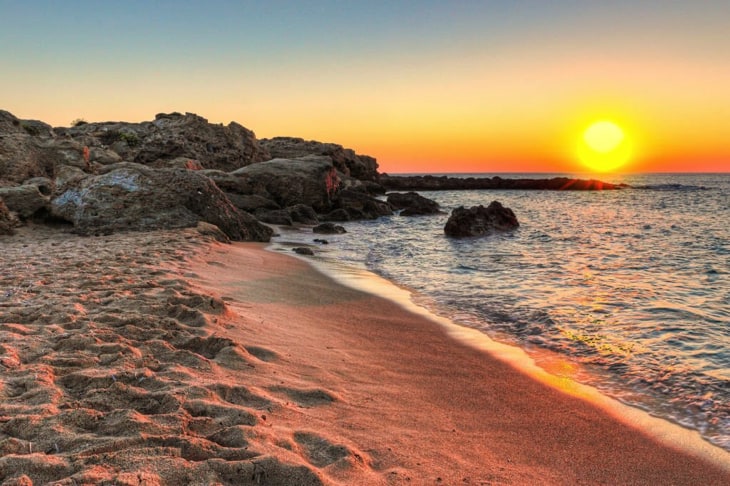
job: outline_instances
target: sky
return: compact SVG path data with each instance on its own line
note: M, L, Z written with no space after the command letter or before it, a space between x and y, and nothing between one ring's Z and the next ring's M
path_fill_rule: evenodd
M67 126L73 121L151 121L157 113L193 112L215 123L239 122L261 137L288 136L337 143L377 158L381 172L588 172L577 148L584 130L594 121L609 120L622 129L631 148L622 172L730 172L730 2L726 0L641 0L383 1L222 1L107 1L0 0L0 107L23 119L39 119L56 126Z

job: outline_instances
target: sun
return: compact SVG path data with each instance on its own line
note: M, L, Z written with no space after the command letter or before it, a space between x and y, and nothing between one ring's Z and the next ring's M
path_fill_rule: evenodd
M588 168L596 172L610 172L626 164L631 159L631 144L624 130L617 124L609 120L599 120L593 122L585 128L578 143L577 151L579 160Z

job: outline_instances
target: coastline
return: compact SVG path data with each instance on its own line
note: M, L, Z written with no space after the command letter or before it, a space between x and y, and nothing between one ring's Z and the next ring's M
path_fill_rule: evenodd
M333 390L339 399L306 415L306 423L317 421L319 429L359 444L360 457L371 456L370 467L381 474L398 472L424 484L441 478L447 485L488 476L495 482L558 484L589 482L621 484L720 484L730 477L727 453L703 441L699 436L636 410L632 426L608 412L606 408L549 387L503 361L450 337L443 325L383 298L347 288L299 258L263 250L260 245L238 244L220 254L249 269L256 268L252 282L243 286L263 298L261 318L275 316L272 331L286 327L289 341L270 331L263 343L271 349L304 348L288 354L295 369L307 368L306 379L315 387ZM207 291L241 289L239 278L216 264L208 268L196 266L195 272L217 283ZM365 393L364 402L380 400L382 409L370 407L364 412L347 396ZM411 457L397 454L390 471L387 464L372 460L387 451L410 451ZM438 444L439 451L418 451L427 445ZM333 478L350 484L358 480L346 476ZM250 312L250 301L243 306Z
M85 484L113 481L119 484L612 484L728 484L729 466L661 443L590 403L552 389L506 363L450 337L443 325L373 294L343 286L300 259L267 250L262 243L221 244L192 230L131 233L85 238L47 230L36 232L25 228L19 236L4 238L2 305L0 391L0 484Z
M591 385L583 384L572 378L579 366L557 353L546 350L535 350L533 355L514 345L497 341L476 329L462 326L414 302L411 297L411 292L365 269L352 268L344 264L338 265L333 262L309 257L293 256L298 259L307 262L317 270L341 284L394 302L408 312L418 315L441 326L449 338L467 346L486 353L534 379L565 394L589 402L619 420L642 431L666 446L681 444L682 448L730 470L730 453L702 437L699 432L663 418L653 416L648 412L620 401L607 395ZM269 251L283 252L287 248L269 244Z

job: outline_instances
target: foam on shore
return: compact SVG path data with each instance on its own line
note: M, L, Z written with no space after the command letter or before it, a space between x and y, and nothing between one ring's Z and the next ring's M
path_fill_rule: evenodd
M330 258L298 257L343 285L385 298L397 304L407 311L423 317L442 326L451 337L471 347L485 352L537 380L568 395L588 401L624 423L640 429L659 442L669 447L678 447L730 471L730 453L708 442L696 431L651 415L645 411L625 404L602 393L596 388L579 382L566 375L565 370L575 370L576 366L558 354L547 350L534 350L542 366L536 363L535 357L529 355L521 348L493 340L483 332L460 325L414 302L410 291L365 269L338 262ZM269 251L281 251L281 246L271 245ZM550 368L560 370L560 375L548 372Z

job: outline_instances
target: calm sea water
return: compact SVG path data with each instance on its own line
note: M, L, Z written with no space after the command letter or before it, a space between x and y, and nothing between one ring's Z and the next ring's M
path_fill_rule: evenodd
M589 384L622 401L698 431L710 441L730 451L730 175L668 175L605 177L607 182L627 182L635 188L617 191L589 192L495 191L445 191L421 193L438 202L447 213L457 206L486 205L496 199L514 211L521 225L516 231L484 237L454 240L444 236L443 227L448 215L416 217L391 216L374 221L346 223L347 235L326 237L331 244L317 248L319 258L344 261L367 269L413 291L416 302L460 324L480 330L497 340L514 344L537 356L545 349L563 356L583 371L569 377ZM311 232L284 232L279 241L312 242Z

